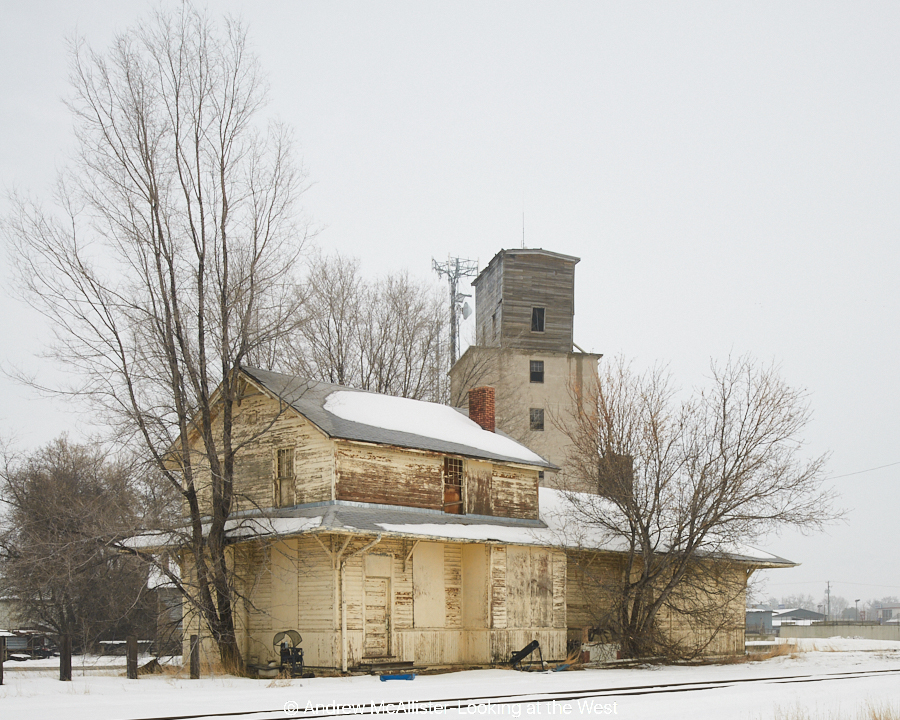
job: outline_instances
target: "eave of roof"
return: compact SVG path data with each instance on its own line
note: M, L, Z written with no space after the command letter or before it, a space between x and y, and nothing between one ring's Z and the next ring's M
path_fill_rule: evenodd
M553 504L557 491L541 488L541 495L552 502L546 503L552 508L541 513L540 519L528 519L473 515L456 515L428 509L342 501L327 501L269 511L264 518L254 511L232 519L233 525L228 534L237 542L243 537L272 536L285 537L314 534L377 535L418 540L509 545L527 545L593 552L624 553L627 549L613 542L605 541L595 533L580 534L571 532L571 514L559 511ZM743 548L743 552L714 554L710 558L754 567L773 569L796 566L792 561L768 553L748 554L754 548Z
M540 255L549 257L560 260L571 262L574 264L580 263L580 258L559 253L539 248L520 248L516 249L500 249L472 282L472 286L477 286L485 272L500 258L508 254L515 255Z

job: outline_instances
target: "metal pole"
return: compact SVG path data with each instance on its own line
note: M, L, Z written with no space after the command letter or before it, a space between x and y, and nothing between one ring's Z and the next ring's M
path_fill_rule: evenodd
M457 306L457 275L454 274L449 277L450 293L450 321L451 327L450 332L451 338L451 359L450 357L451 366L456 362L457 356L458 332L458 326L456 306ZM457 261L457 272L458 274L458 259Z
M0 686L4 685L3 684L3 664L4 664L6 648L5 649L6 641L6 637L0 637Z

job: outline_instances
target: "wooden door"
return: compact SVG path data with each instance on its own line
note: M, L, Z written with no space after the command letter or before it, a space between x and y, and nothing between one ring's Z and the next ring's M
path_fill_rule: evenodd
M365 624L364 657L385 657L390 655L390 579L382 577L367 577L365 583Z

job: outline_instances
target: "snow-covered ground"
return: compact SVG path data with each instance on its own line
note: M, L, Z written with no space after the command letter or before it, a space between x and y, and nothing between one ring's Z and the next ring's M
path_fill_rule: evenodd
M900 713L900 642L838 639L799 641L804 651L760 662L696 667L662 666L628 669L603 669L554 673L530 673L499 669L417 676L414 681L382 681L373 676L303 680L253 680L223 676L192 681L181 675L146 676L136 681L125 680L122 670L94 667L82 674L82 661L74 659L72 683L60 683L54 668L28 670L16 663L6 663L5 684L0 690L0 719L63 718L69 720L101 720L224 715L235 720L317 717L334 714L334 705L361 706L345 709L345 714L366 717L414 716L443 716L456 718L605 716L701 720L793 718L855 718L864 707L892 705ZM432 702L431 708L401 704L413 701ZM679 692L665 691L668 684L680 684ZM857 677L853 674L875 672L880 674ZM840 677L816 681L835 674Z

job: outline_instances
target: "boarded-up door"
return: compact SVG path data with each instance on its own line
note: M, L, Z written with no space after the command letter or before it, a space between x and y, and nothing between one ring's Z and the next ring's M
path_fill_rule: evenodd
M364 656L369 657L384 657L390 655L390 579L381 577L367 577L365 583L365 635Z

